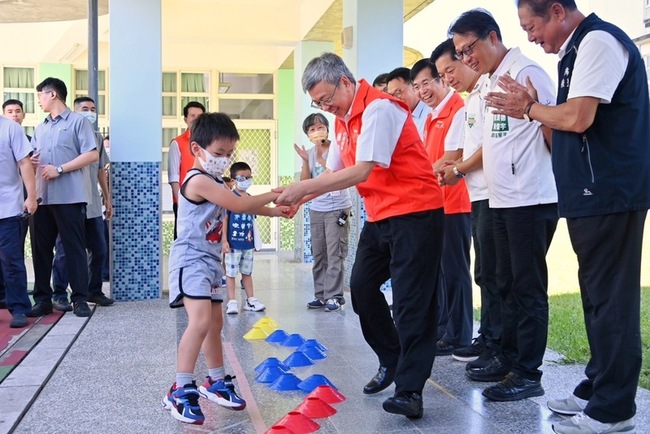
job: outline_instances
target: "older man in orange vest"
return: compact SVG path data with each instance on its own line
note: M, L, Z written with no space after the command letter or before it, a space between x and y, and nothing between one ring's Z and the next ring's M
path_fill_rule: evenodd
M418 418L423 416L422 390L430 374L435 354L437 313L436 297L443 231L443 197L409 109L403 102L370 86L364 79L357 82L341 58L333 53L325 53L309 62L302 77L303 90L309 93L313 106L336 116L336 146L331 148L327 162L327 171L320 176L284 187L277 203L296 204L329 191L355 186L364 200L367 218L360 237L350 282L352 305L359 317L364 338L378 356L380 369L363 390L367 394L377 393L395 382L395 394L383 402L383 409L388 412ZM393 319L380 287L388 278L392 278L393 298Z
M190 132L193 121L199 116L205 112L205 107L200 103L196 101L189 101L183 109L184 121L187 126L185 132L171 141L168 154L168 181L172 189L174 220L174 239L177 239L177 229L176 225L178 200L178 194L187 172L193 165L194 161L194 157L190 150Z

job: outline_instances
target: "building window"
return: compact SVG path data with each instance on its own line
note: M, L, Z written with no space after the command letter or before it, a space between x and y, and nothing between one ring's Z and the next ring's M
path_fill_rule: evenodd
M275 118L274 113L274 75L266 73L219 73L218 93L219 101L219 111L226 113L233 119L257 119L270 120Z
M106 71L98 71L98 100L94 103L96 103L97 112L99 116L106 116L107 111L106 100L107 89L106 82ZM87 70L75 70L75 98L88 96L89 83L88 82L88 74Z
M183 107L190 101L197 101L204 105L207 111L209 106L210 86L210 73L163 72L162 81L162 94L163 116L176 118L182 116Z
M34 68L3 67L3 102L9 99L16 99L21 101L24 106L24 110L26 114L31 114L35 113L35 93L34 72Z

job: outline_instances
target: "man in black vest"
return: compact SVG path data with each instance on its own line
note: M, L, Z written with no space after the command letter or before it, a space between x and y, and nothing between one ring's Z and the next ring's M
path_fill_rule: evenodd
M553 168L557 184L560 215L566 218L571 241L579 263L579 279L591 358L585 370L586 377L568 398L548 401L549 408L556 413L575 416L553 425L555 433L609 433L634 431L635 397L641 365L640 310L640 277L643 228L650 201L650 106L645 68L637 47L622 30L592 14L586 17L577 8L574 0L518 0L520 22L530 41L539 44L548 53L560 53L557 106L551 107L536 103L534 87L524 88L506 77L500 78L504 93L492 93L486 101L499 113L536 120L553 129Z

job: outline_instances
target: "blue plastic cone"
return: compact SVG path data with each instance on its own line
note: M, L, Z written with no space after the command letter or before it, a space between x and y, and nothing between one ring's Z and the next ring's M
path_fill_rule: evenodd
M286 373L278 377L274 382L269 385L270 389L278 391L282 391L299 390L297 386L301 381L298 377L291 373Z
M274 343L281 343L285 340L286 340L289 335L285 331L281 329L278 329L269 334L269 336L265 339L267 342Z
M256 381L263 383L271 383L278 379L282 375L287 373L287 371L278 366L271 366L267 367L255 377Z
M270 357L265 360L255 368L255 372L260 373L266 368L269 367L279 367L285 371L289 371L291 369L290 368L280 361L278 358L274 357Z
M318 340L314 339L309 339L305 341L305 345L306 344L310 346L314 346L316 347L323 352L329 351L328 350L328 348L321 344Z
M326 358L327 356L324 352L317 348L316 346L308 345L306 343L298 347L297 351L301 351L303 352L309 357L313 360L321 360Z
M297 334L292 334L287 337L281 344L284 346L295 347L297 347L305 343L305 339L299 334L295 333Z
M298 384L298 388L309 393L315 389L320 386L329 386L335 389L337 389L324 375L318 374L314 374L309 377Z
M289 367L294 367L309 366L314 364L314 361L310 358L303 352L299 351L295 351L282 362Z

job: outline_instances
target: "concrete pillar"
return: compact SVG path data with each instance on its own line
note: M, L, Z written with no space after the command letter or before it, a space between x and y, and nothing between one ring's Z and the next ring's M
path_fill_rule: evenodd
M402 0L343 0L343 23L344 33L352 34L351 47L343 49L343 58L356 79L364 78L371 83L378 74L388 72L395 68L403 65L403 22L404 8Z
M403 0L344 0L343 7L343 31L349 43L343 50L343 57L346 64L357 80L364 78L371 84L377 75L388 72L399 66L403 66ZM356 254L356 248L363 225L366 219L366 215L362 200L355 189L350 189L352 201L352 215L350 222L349 252L345 265L345 281L348 286L350 275ZM390 288L390 280L384 287Z
M161 88L162 84L161 37L161 0L110 0L110 62L109 77L110 81L111 157L112 196L115 210L112 222L111 284L113 297L119 301L161 298L162 283L161 176L162 109ZM137 37L133 36L136 28Z

